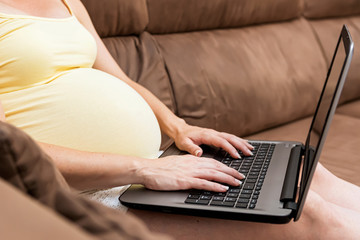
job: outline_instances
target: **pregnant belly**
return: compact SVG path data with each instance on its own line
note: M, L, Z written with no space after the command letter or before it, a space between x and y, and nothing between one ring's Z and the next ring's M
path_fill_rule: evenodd
M4 106L7 121L22 129L38 141L85 151L114 153L133 156L155 158L159 149L161 138L159 126L156 118L150 107L138 93L122 81L106 73L92 69L77 69L66 72L50 83L11 93L4 94L0 96Z

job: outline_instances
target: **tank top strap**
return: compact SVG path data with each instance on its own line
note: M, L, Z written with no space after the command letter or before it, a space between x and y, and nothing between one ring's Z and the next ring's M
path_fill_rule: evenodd
M68 10L71 15L74 16L74 14L70 6L67 2L66 0L62 0L62 1Z

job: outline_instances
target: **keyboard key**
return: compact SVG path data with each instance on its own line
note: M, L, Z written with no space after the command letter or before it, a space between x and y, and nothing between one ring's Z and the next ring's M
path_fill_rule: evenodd
M197 200L198 199L191 199L187 198L185 201L185 203L196 204Z
M205 191L201 194L204 195L210 195L210 196L214 195L214 192L206 191Z
M249 190L250 190L254 189L255 185L256 184L250 183L246 183L245 182L244 189Z
M203 200L191 199L187 199L186 198L185 203L195 204L204 205L208 205L210 201L208 200Z
M258 199L258 195L254 195L253 194L252 199Z
M241 164L242 162L242 160L235 160L234 159L233 164Z
M196 204L204 205L208 205L210 201L208 200L197 200Z
M239 193L240 191L240 189L232 188L230 190L229 188L229 193Z
M240 196L240 198L250 199L251 195L252 194L246 194L242 193Z
M249 204L245 203L237 203L235 207L238 208L247 208L247 205Z
M254 204L250 204L249 207L250 209L254 209L256 205Z
M190 199L197 199L201 196L199 195L197 195L189 194L188 197Z
M252 194L253 191L251 190L245 189L240 193L243 194Z
M258 181L255 179L248 179L247 178L246 183L255 183Z
M214 196L213 200L216 201L223 201L224 199L224 197L216 196Z
M225 202L235 202L236 200L236 198L226 197L225 200Z
M212 201L210 204L210 205L215 206L219 206L230 207L234 207L235 203L236 202L228 202L216 201Z
M215 196L225 197L226 195L226 193L224 192L219 192L221 193L216 193ZM230 190L231 190L231 189L230 188ZM240 191L240 190L239 189L239 191Z
M250 200L249 199L245 199L241 198L236 202L241 203L249 203Z
M229 193L227 196L227 197L236 198L238 197L239 193Z
M201 198L199 199L204 200L210 200L212 197L213 196L203 195L199 197Z

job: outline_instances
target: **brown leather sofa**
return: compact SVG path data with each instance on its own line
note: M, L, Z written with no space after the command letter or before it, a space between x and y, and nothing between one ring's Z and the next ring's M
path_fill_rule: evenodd
M355 53L338 111L334 119L321 160L323 164L337 175L360 186L360 158L357 152L360 143L360 114L360 54L356 51L360 43L360 2L356 0L241 0L108 0L100 2L96 0L82 0L87 8L97 30L117 62L131 78L148 88L179 116L183 118L189 123L232 133L247 138L305 141L311 118L316 106L342 25L347 23L355 43Z
M82 0L88 10L96 28L115 59L129 76L149 89L156 95L173 111L189 123L228 132L251 139L294 140L304 142L310 122L342 24L347 24L355 42L355 53L337 113L333 121L321 159L322 163L338 176L360 186L360 157L358 153L360 141L360 55L357 50L360 45L360 2L355 0L154 0ZM28 137L11 126L0 124L1 156L0 178L1 202L0 231L5 239L161 239L166 237L150 233L142 223L130 216L112 211L71 193L50 161ZM168 144L166 137L163 146Z

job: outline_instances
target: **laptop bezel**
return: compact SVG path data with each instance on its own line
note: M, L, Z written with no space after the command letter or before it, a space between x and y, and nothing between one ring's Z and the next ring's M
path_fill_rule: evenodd
M305 202L312 180L318 162L320 157L320 154L324 145L327 134L332 121L333 116L335 112L346 78L350 65L353 54L354 45L350 34L346 25L343 25L333 56L322 92L311 124L305 145L305 152L301 184L300 182L300 187L298 201L297 205L298 205L294 220L295 222L299 219L304 206ZM346 56L341 71L337 85L335 89L335 93L332 99L325 121L322 131L319 137L318 145L314 150L310 145L310 138L311 132L314 126L314 122L316 118L329 78L337 53L340 44L344 44L344 47ZM306 171L306 163L310 163L310 171Z

